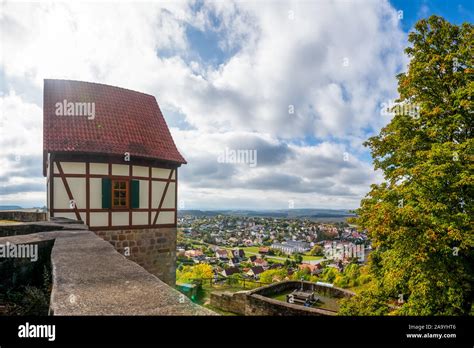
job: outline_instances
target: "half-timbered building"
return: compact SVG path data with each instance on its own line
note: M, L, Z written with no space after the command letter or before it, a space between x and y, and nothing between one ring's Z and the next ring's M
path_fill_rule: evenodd
M169 282L174 282L174 263L176 237L178 168L186 162L176 147L161 111L154 96L117 87L87 82L64 80L44 80L44 120L43 173L47 180L47 204L49 217L64 217L83 221L93 231L115 245L117 249ZM149 257L154 252L161 257Z

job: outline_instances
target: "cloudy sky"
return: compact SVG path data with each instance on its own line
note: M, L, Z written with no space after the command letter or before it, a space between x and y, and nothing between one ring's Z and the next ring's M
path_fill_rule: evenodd
M92 2L2 2L0 6L1 37L0 42L0 205L45 206L45 180L42 176L42 88L44 78L72 79L110 84L151 94L156 97L180 151L189 163L180 169L179 199L181 208L191 209L252 208L287 209L291 203L296 208L356 208L371 184L381 180L381 174L374 172L369 152L361 144L391 119L381 107L397 97L395 74L405 70L407 59L403 53L409 31L417 19L438 13L453 22L473 21L473 7L469 1L332 1L315 0L311 1L254 1ZM257 163L223 163L217 159L227 150L256 150Z

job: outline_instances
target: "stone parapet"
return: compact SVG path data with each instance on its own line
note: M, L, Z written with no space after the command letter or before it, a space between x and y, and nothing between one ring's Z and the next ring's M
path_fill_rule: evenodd
M4 237L0 237L0 244L12 243L17 244L43 243L49 241L53 243L50 256L52 269L52 289L50 305L50 315L215 315L215 313L192 302L186 297L137 264L116 251L112 245L98 237L95 233L87 230L57 230L53 231Z

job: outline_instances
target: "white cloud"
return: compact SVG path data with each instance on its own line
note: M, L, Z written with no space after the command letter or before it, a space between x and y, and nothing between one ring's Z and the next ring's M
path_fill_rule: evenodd
M389 120L379 114L379 104L396 96L395 75L406 62L402 50L406 41L396 19L396 11L385 1L349 2L345 1L287 2L206 2L197 8L197 3L179 2L112 3L64 3L2 3L0 18L2 37L1 68L4 74L1 112L5 115L2 162L7 162L17 152L33 155L41 153L42 82L44 78L61 78L100 82L137 90L155 95L166 116L180 114L193 130L173 129L174 139L190 164L182 168L180 194L197 206L282 206L292 194L301 206L354 207L376 177L370 165L357 158L365 153L361 146L369 128L377 131ZM187 35L187 26L214 33L225 60L218 66L196 58L195 45ZM216 155L226 146L258 149L263 156L259 165L251 172L240 166L216 164ZM344 151L350 152L353 162L341 160ZM295 114L289 114L289 105L294 106ZM278 182L286 183L287 187L277 187Z

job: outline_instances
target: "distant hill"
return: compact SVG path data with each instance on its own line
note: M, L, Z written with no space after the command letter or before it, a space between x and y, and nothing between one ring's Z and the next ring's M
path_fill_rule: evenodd
M178 216L190 215L202 217L206 216L209 217L220 215L234 216L257 217L291 218L306 218L310 219L329 218L342 218L356 216L356 215L348 210L342 209L335 210L329 209L287 209L283 210L264 210L260 211L248 210L213 210L209 211L193 210L178 210Z
M22 207L14 205L0 205L0 210L14 210L23 209Z

